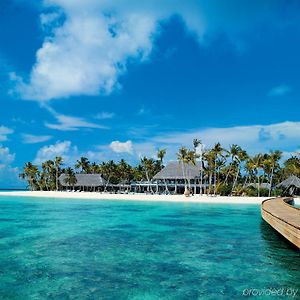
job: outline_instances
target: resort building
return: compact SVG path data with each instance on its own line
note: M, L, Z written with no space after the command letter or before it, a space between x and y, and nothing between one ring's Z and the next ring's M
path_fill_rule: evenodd
M195 164L186 164L176 161L171 161L149 181L142 181L120 184L113 184L108 182L99 174L75 174L76 180L72 185L66 174L62 174L59 178L60 184L64 190L87 191L97 191L101 192L104 191L114 193L140 193L163 194L183 194L186 188L193 194L198 194L205 193L207 188L207 182L202 178L201 180L201 165L200 161Z
M160 193L164 192L166 193L183 194L186 186L190 189L190 192L196 194L204 193L206 186L203 181L201 185L201 163L196 161L196 164L184 164L180 162L176 161L171 161L159 172L153 177L152 184L156 187L156 191Z
M278 184L277 187L282 187L286 189L285 192L290 195L297 194L299 194L300 190L300 180L297 176L293 175L292 175L285 180Z
M77 181L73 184L69 184L67 179L67 175L63 174L59 177L59 179L60 185L65 189L70 189L78 191L103 191L107 183L105 179L99 174L75 174L76 180Z

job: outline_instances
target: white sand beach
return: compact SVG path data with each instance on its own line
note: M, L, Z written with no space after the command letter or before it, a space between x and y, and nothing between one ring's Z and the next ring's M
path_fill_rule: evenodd
M80 192L44 191L14 191L10 192L0 192L0 196L10 196L17 197L15 196L26 197L40 197L60 199L75 199L102 200L106 200L147 201L151 201L155 202L159 201L172 202L181 202L204 203L217 203L240 204L259 204L269 197L239 197L235 196L231 197L227 196L217 196L197 195L186 197L183 195L164 195L138 194L113 194L107 193L85 192Z

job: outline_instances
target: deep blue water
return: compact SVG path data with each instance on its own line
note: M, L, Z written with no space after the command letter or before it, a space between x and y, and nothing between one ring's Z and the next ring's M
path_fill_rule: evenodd
M289 288L300 289L300 253L261 220L259 205L221 205L174 203L149 203L145 202L65 200L0 197L0 294L2 299L174 299L241 299L245 289Z

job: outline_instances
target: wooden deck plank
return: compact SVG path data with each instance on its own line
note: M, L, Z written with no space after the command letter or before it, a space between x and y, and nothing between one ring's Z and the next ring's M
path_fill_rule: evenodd
M292 198L274 198L263 201L261 206L261 210L262 218L277 231L296 246L300 249L300 209L293 206L288 203L292 201Z

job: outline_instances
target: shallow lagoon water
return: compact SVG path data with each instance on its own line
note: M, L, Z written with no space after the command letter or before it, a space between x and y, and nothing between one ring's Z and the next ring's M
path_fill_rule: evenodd
M261 220L259 205L202 204L155 202L65 200L3 197L0 200L0 297L4 299L232 299L243 298L244 289L290 288L299 289L300 295L300 253Z

